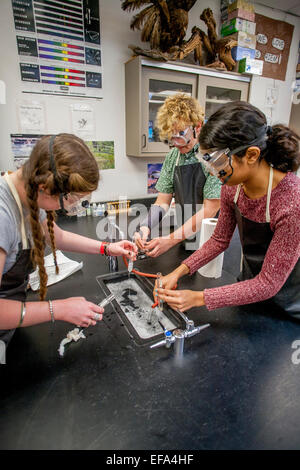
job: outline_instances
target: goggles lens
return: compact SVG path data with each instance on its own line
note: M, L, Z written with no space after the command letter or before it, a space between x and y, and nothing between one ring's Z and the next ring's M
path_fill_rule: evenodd
M91 194L84 195L80 194L73 193L69 193L64 195L64 207L68 215L77 215L78 212L82 211L84 207L85 207L90 203L91 199Z
M189 143L192 137L193 126L190 126L185 129L177 134L171 136L171 139L168 141L169 145L179 147L183 147Z
M72 193L68 193L64 195L65 205L66 207L70 207L77 204L77 203L81 203L85 201L91 202L91 194L84 195L80 194Z
M198 158L204 165L209 172L215 176L219 177L223 177L227 174L227 170L229 170L231 161L231 157L229 155L230 150L228 147L227 149L217 150L211 153L204 153L200 151L198 153Z

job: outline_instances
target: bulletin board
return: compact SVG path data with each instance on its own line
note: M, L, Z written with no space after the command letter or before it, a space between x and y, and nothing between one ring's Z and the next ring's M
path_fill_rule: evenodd
M257 42L256 45L256 58L264 61L262 76L285 81L287 66L294 28L295 26L286 22L272 19L263 15L255 14Z

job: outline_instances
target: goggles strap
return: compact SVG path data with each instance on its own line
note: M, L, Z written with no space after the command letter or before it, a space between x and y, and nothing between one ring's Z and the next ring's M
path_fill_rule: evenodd
M226 177L224 181L224 182L221 183L221 185L225 185L231 177L233 175L234 171L233 166L232 168L232 164L231 155L228 155L229 165L231 169L231 174Z

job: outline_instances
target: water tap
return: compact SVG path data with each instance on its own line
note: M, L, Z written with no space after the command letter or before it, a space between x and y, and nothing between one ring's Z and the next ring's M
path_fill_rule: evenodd
M184 348L184 344L185 338L189 338L199 333L203 330L210 326L210 324L206 324L201 326L194 327L194 322L187 317L184 313L177 310L177 313L182 317L185 322L186 326L186 330L179 329L179 328L172 331L164 329L165 339L161 341L150 346L150 349L158 348L159 347L164 346L169 349L173 343L174 345L174 353L177 358L181 358L183 356Z

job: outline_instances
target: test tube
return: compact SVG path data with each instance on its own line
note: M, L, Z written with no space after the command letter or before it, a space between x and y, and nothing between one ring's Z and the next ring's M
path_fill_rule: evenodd
M147 315L147 323L150 325L152 322L153 312L152 307Z
M110 294L110 295L100 302L98 305L99 306L103 308L115 299L114 294Z
M157 275L157 284L158 288L162 288L163 287L162 282L162 273L158 272ZM158 300L158 307L161 312L163 309L163 302L159 297Z
M129 260L128 265L128 273L131 273L133 269L133 260Z

